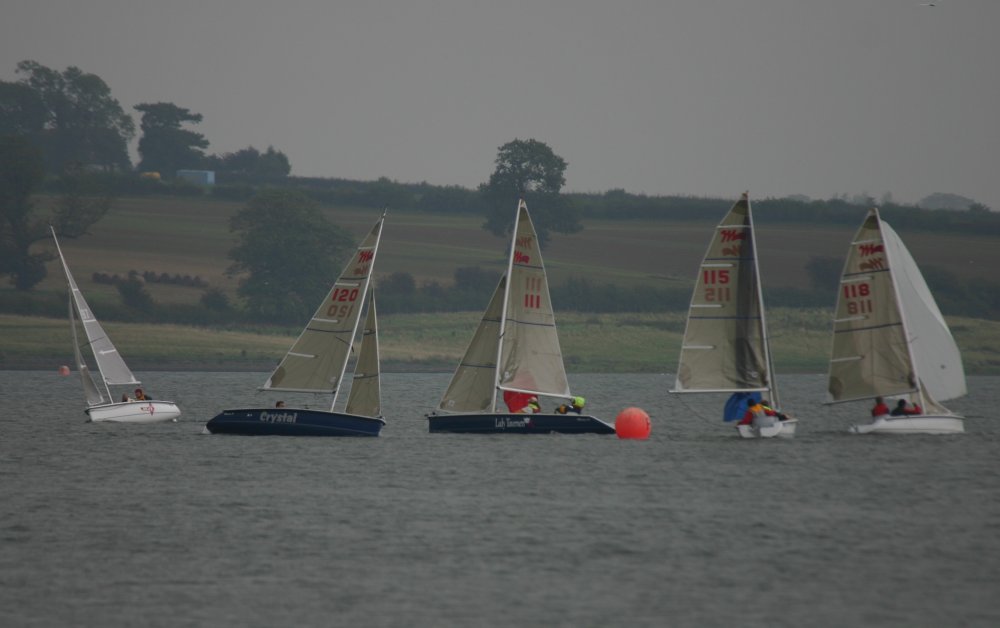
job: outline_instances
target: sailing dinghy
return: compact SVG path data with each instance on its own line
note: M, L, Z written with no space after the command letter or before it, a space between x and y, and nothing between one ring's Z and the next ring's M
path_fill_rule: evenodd
M54 228L50 228L67 280L69 292L69 317L73 341L74 356L81 379L88 408L84 411L92 422L154 423L158 422L175 421L182 411L173 402L157 400L132 400L126 396L127 401L115 402L110 389L111 385L137 386L141 384L135 377L90 309L69 268L58 241ZM95 383L81 351L77 333L77 316L81 323L103 384L103 392Z
M430 432L545 434L554 432L572 434L586 433L615 434L614 427L592 416L579 414L497 412L498 394L509 396L542 396L572 399L561 353L547 280L536 233L523 199L518 205L506 274L501 278L478 327L437 409L428 416Z
M717 226L700 267L688 314L673 393L731 393L733 400L765 397L776 412L780 407L769 344L751 208L745 192ZM737 426L741 436L746 438L793 437L798 419L759 416L750 424ZM725 414L725 420L741 419L747 406L744 401L739 409Z
M205 427L213 434L310 436L378 436L385 422L381 415L380 378L376 306L370 280L380 240L384 213L361 243L351 260L303 331L260 390L297 393L333 394L329 411L302 407L247 408L224 410L209 421ZM334 410L352 352L362 312L368 306L350 392L343 413Z
M966 380L959 350L916 263L895 231L881 218L877 209L871 209L851 243L841 278L833 330L833 342L828 381L828 403L838 403L894 396L907 399L922 408L922 415L876 416L871 423L852 426L852 433L925 434L964 433L964 420L939 403L966 394Z

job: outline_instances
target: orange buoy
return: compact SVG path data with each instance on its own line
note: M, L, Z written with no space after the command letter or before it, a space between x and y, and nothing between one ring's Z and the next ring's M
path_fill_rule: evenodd
M651 423L649 415L642 408L630 407L621 411L617 416L615 422L615 429L619 438L624 439L647 439L651 431Z
M70 374L70 370L68 366L64 365L63 365L59 367L58 371L59 375L63 376L67 376Z

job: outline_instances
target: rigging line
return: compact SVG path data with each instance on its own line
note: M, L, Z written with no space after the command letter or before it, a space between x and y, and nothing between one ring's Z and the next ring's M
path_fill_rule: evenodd
M692 414L708 425L717 426L718 424L717 419L711 419L702 414L698 411L694 410L692 406L690 406L684 397L686 395L676 395L684 406L688 413Z

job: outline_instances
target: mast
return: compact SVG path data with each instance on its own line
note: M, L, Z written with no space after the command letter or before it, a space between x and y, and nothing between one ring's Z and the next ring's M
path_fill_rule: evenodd
M893 247L884 245L884 251L889 267L889 275L893 290L896 306L902 325L908 360L919 402L923 409L927 406L920 377L917 371L917 364L913 354L913 345L911 341L905 308L901 306L902 302L895 271L896 261L890 251ZM871 211L874 213L879 227L879 234L884 244L885 236L882 229L883 223L877 207L873 207Z
M521 207L527 208L523 199L519 199L518 206L512 229L507 266L503 300L498 334L499 340L497 345L496 366L494 370L494 383L492 399L492 412L496 412L497 398L500 376L500 367L502 358L503 340L506 326L507 312L511 284L510 280L512 273L516 241L518 230Z
M761 323L764 357L767 368L768 388L769 399L774 409L780 410L781 406L770 351L768 329L766 319L766 310L764 303L761 274L759 267L758 251L751 207L747 191L742 194L747 203L747 217L750 229L751 243L753 250L753 265L757 296L758 307Z

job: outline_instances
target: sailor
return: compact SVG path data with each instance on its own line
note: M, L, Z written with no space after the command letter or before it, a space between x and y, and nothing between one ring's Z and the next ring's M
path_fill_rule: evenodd
M875 406L871 410L871 416L874 417L884 416L890 414L890 410L882 397L876 397L875 402Z
M565 404L561 404L556 410L557 413L562 414L572 413L581 414L583 408L585 404L585 398L578 396L572 398L572 401L570 405Z
M772 409L766 408L758 401L754 401L749 407L739 425L751 425L754 427L768 427L774 425L776 414Z

